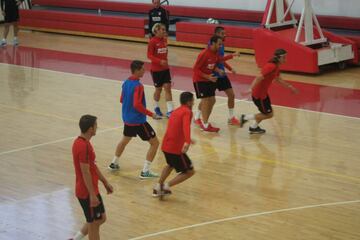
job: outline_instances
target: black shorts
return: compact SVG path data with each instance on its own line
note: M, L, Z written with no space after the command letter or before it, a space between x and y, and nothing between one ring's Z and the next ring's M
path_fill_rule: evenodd
M131 137L136 137L137 135L144 141L149 141L150 139L155 137L156 135L154 130L148 122L146 122L143 124L134 126L128 125L125 124L123 132L124 136Z
M216 83L217 87L218 90L220 91L224 91L228 89L232 88L232 87L231 83L229 79L226 75L224 76L223 76L217 79Z
M200 98L212 97L215 96L215 93L217 86L215 82L206 81L208 82L194 82L194 88L196 93L196 97L199 99Z
M16 22L19 20L19 9L17 5L15 0L14 1L10 0L5 0L5 15L4 19L5 23L9 23Z
M190 170L193 170L193 167L192 162L186 154L180 154L180 155L164 152L167 164L171 167L173 167L176 171L177 172L185 173Z
M87 222L90 223L94 221L102 219L102 214L106 213L105 212L105 210L102 198L100 194L97 195L97 196L100 202L100 203L98 206L90 208L90 197L86 199L82 199L78 198L79 201L85 215L86 219Z
M258 108L260 112L264 114L268 114L272 113L273 109L272 111L271 101L268 95L265 99L257 99L253 97L252 98L254 103Z
M171 78L170 71L168 68L167 70L156 72L151 72L152 77L153 81L155 87L161 87L166 83L171 83Z

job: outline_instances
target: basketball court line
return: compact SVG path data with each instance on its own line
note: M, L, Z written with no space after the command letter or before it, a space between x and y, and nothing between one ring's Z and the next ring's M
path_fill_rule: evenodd
M58 74L61 73L73 76L77 76L84 77L95 80L100 80L106 82L120 83L124 82L120 80L115 80L97 77L87 75L83 74L78 74L66 72L52 70L40 68L35 68L27 66L16 65L5 63L0 63L0 65L4 65L22 68L33 69L38 69L38 70L50 72ZM298 111L314 113L326 115L330 116L341 117L351 119L360 120L360 118L338 114L323 112L299 108L295 108L291 107L276 105L277 104L272 104L272 106L275 106L279 108L283 108L293 110L298 110ZM249 98L247 97L243 98L234 100L237 102L244 102L253 105L251 101L252 100L246 100ZM180 92L184 92L184 90L180 90L172 88L172 91ZM227 97L221 96L216 96L217 98L226 99L227 99ZM144 87L149 87L153 88L153 86L151 85L145 85L144 83Z
M327 203L312 205L308 205L297 207L280 209L274 210L255 213L225 218L199 223L171 229L157 232L144 235L128 239L129 240L136 240L145 239L151 237L157 236L180 231L184 230L191 229L208 225L220 223L232 221L241 219L245 219L254 217L270 215L280 213L295 211L300 210L317 208L324 207L336 206L349 204L353 204L360 203L360 200L354 200L350 201L346 201Z

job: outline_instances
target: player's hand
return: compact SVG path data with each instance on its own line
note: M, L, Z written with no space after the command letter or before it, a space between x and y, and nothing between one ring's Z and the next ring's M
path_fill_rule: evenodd
M190 144L186 143L185 142L182 149L182 153L185 153L189 150Z
M107 194L109 194L113 193L113 187L110 183L106 182L105 184L104 182L104 186L107 192Z
M90 198L90 207L95 207L99 205L100 203L100 202L97 196L96 195L92 195L91 193Z
M217 77L211 74L207 76L209 77L207 79L212 82L216 82L217 81Z
M220 69L218 69L217 72L220 76L224 76L225 75L225 71Z
M154 113L152 116L153 119L157 120L162 119L162 117Z
M240 52L236 52L231 55L234 57L240 57L241 53L240 55Z
M232 69L231 72L234 74L238 73L235 71L237 70Z
M190 143L192 144L196 144L196 141L193 139L192 138Z
M252 89L247 89L249 90L246 90L242 92L240 92L242 96L243 94L244 96L248 95L252 93Z
M163 66L167 66L168 64L167 60L160 60L160 65Z

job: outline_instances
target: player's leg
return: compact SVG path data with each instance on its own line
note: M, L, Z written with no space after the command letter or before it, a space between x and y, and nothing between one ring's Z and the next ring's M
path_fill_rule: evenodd
M225 90L224 91L227 96L228 100L228 102L227 102L229 113L228 120L228 124L233 125L239 125L240 123L238 119L234 116L235 99L235 95L233 89L234 88L229 88Z
M164 83L163 86L165 92L165 96L167 108L167 117L170 117L170 115L174 108L173 104L172 95L171 87L171 83Z
M19 44L18 37L19 28L18 26L18 22L13 22L13 34L14 36L13 43L15 46Z
M136 137L136 131L135 126L131 126L125 125L124 127L123 136L119 143L117 145L114 156L111 163L108 168L113 171L116 171L120 169L119 164L119 159L128 143L131 141L132 137Z
M9 31L10 23L5 23L4 26L3 34L3 38L1 42L1 46L5 46L6 45L6 41Z
M211 97L202 98L201 108L202 118L202 123L201 127L204 131L213 132L217 132L221 129L212 126L208 121L212 111L213 107L214 106L216 101L215 96L211 96Z
M150 168L153 161L157 152L159 145L159 141L155 133L155 132L149 123L146 122L140 126L139 129L138 134L140 138L144 141L148 141L150 145L146 155L146 159L144 163L143 169L140 175L141 180L142 179L158 177L159 175L153 172L152 172Z

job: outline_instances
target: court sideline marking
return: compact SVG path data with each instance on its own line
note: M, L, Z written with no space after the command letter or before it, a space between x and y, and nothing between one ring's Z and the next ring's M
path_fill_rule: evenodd
M219 219L185 226L157 232L144 235L128 239L129 240L138 240L161 235L174 232L185 230L189 229L208 225L225 222L236 220L249 218L254 217L270 215L278 213L290 212L292 211L308 209L323 207L343 205L350 204L360 203L360 200L353 200L351 201L347 201L327 203L312 205L308 205L297 207L281 209L268 211L249 214Z

